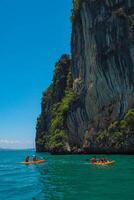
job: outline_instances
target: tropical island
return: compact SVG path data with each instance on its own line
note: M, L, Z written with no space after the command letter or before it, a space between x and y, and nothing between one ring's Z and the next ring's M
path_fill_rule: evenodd
M41 113L37 120L36 133L36 148L37 152L43 152L47 151L54 154L79 153L120 153L125 154L127 153L134 154L134 25L133 2L123 0L117 1L107 0L74 0L71 19L72 26L71 45L71 55L63 54L55 66L52 84L48 88L43 94L41 105Z

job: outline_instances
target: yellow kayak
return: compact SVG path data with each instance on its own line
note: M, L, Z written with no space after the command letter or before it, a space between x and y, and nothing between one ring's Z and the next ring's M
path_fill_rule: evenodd
M115 163L115 161L100 162L98 161L99 162L92 163L90 164L97 165L111 165Z
M20 164L27 164L25 165L34 164L40 164L46 162L46 160L36 160L38 161L34 161L24 162L20 162Z

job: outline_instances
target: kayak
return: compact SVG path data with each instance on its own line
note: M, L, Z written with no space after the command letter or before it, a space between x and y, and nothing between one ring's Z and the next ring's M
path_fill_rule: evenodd
M105 162L98 162L92 163L90 164L97 165L111 165L115 163L115 161L109 161Z
M27 164L25 165L34 164L40 164L46 162L46 160L36 160L38 161L34 161L24 162L20 162L20 164Z

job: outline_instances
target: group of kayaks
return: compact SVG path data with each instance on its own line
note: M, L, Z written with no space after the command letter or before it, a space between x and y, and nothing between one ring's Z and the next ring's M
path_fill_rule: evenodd
M108 161L103 162L105 161L101 161L91 162L89 163L93 165L98 165L102 166L111 165L115 164L115 161L111 161L107 160ZM25 162L27 161L20 162L20 164L28 165L33 164L39 164L44 163L48 160L37 160L35 161L31 161Z

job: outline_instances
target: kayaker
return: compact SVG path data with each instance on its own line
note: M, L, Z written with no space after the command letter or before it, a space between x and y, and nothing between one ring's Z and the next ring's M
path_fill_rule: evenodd
M28 155L25 159L25 162L29 162L30 157Z
M37 158L34 154L33 159L34 162L37 161Z
M107 158L104 157L103 160L104 162L108 162Z
M100 158L99 162L107 162L107 159L105 157L101 157L103 158Z
M91 163L93 163L97 162L96 156L95 158L94 156L91 160Z

